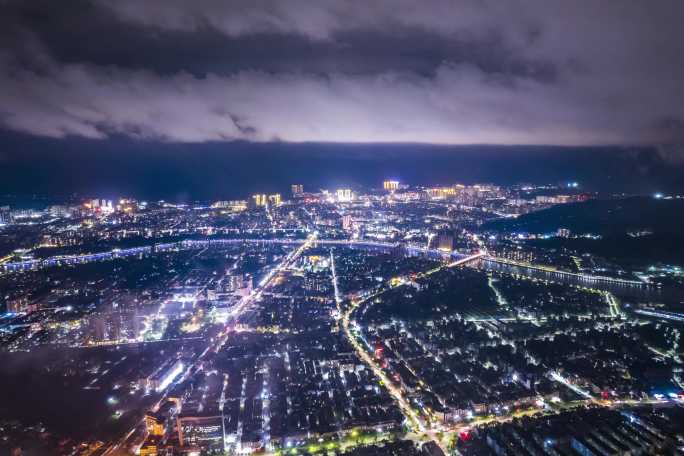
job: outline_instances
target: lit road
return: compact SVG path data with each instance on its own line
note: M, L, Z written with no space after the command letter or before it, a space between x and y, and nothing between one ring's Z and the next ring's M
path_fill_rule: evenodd
M560 270L549 266L543 265L520 262L498 257L491 256L487 255L486 260L488 261L526 268L533 269L554 274L559 276L572 277L588 283L607 283L640 287L646 286L644 282L603 276L585 274L581 274Z
M356 352L359 357L376 376L394 399L407 420L409 427L413 432L425 434L431 440L438 444L443 451L447 454L447 449L441 440L437 438L435 430L427 427L423 418L419 416L410 404L404 397L400 389L396 387L383 371L374 361L359 340L351 322L351 317L357 309L381 295L391 288L384 289L361 300L353 302L345 312L342 317L342 328L345 335ZM425 277L443 269L463 265L481 258L485 254L482 252L454 261L444 266L439 267L418 275L418 277Z
M281 272L289 268L302 252L309 248L316 238L314 233L296 249L289 253L281 262L268 272L251 294L243 298L231 311L229 315L229 321L236 321L252 303L260 298L265 290L271 285L274 278ZM218 337L212 339L210 343L205 349L197 358L194 363L186 369L184 375L173 383L180 383L186 379L190 373L195 371L210 351L217 352L226 342L230 333L228 330L228 321L224 330ZM134 427L117 442L111 444L102 454L105 455L112 455L120 453L129 454L128 449L136 443L130 441L138 428L144 424L144 416ZM167 392L172 389L170 385L159 400L152 409L158 408L166 398ZM136 442L139 446L142 442Z
M551 374L551 378L567 387L579 395L588 399L593 399L592 395L587 391L582 389L575 385L565 378L558 373L556 372Z
M339 291L337 276L336 272L335 265L333 250L331 248L330 253L330 259L332 279L334 291L334 296L336 305L337 313L337 318L342 312L341 306L343 301Z
M426 429L421 419L415 412L410 405L404 398L400 390L396 388L382 370L376 364L371 358L368 353L358 341L356 336L350 328L350 316L354 311L369 300L377 297L380 293L369 297L364 300L353 303L343 315L342 320L342 326L344 333L359 357L374 373L382 382L385 387L398 404L402 412L407 418L411 428L424 432Z
M610 292L606 291L605 294L606 301L609 306L609 312L612 317L618 317L622 316L617 298Z
M369 241L318 239L314 233L306 239L226 239L192 240L128 249L115 249L108 252L58 257L15 263L0 264L0 272L18 272L49 267L55 267L139 256L178 250L202 249L247 243L254 244L271 244L298 245L280 263L270 270L250 294L242 298L229 314L228 322L235 322L268 289L278 274L290 267L305 250L315 244L370 249L393 249L402 246L408 255L424 255L431 258L440 259L449 263L418 275L418 277L425 277L443 269L460 266L479 260L497 262L580 278L591 283L609 282L643 286L643 283L605 277L571 273L541 266L521 264L490 256L479 241L482 250L469 256L457 253L450 253L418 246ZM437 428L426 424L425 417L415 410L404 396L372 358L356 331L353 316L356 311L390 289L386 288L351 304L343 311L343 298L339 292L333 252L331 250L330 259L335 301L344 334L360 358L382 383L406 417L409 428L415 433L436 442L446 452L444 442L436 436ZM180 381L196 370L210 352L218 352L228 339L230 333L227 322L225 329L215 337L182 376ZM111 455L128 449L141 439L135 431L140 429L141 421L117 442L109 445L103 454ZM536 413L540 410L518 412L494 418L479 418L448 430L453 431L495 421L503 422L521 414ZM557 374L553 379L563 384L591 402L600 403L588 393ZM605 294L611 315L620 316L619 304L611 293ZM156 405L161 404L166 397L165 393ZM506 304L503 300L499 300L500 305Z
M55 256L39 259L33 259L17 262L10 262L0 263L0 273L31 271L51 267L56 267L106 261L123 258L133 258L163 252L235 245L246 243L255 244L306 244L310 242L310 238L304 239L244 239L236 238L226 239L219 238L215 239L198 240L190 239L176 242L156 244L125 249L113 249L105 252ZM316 243L326 245L339 245L358 248L383 249L393 249L399 247L404 247L408 255L423 255L436 258L448 259L453 258L457 259L464 256L456 252L450 253L435 249L429 249L423 246L411 245L364 240L319 239Z
M394 385L387 375L373 359L369 353L355 328L353 316L356 311L389 290L389 288L379 291L361 300L352 303L342 315L342 330L359 357L376 376L394 399L407 419L408 424L411 431L410 435L417 440L431 440L438 444L443 451L448 454L447 445L448 433L457 433L478 426L495 423L502 423L525 416L530 416L540 413L556 413L558 412L534 408L519 410L499 416L478 417L468 422L448 427L440 426L427 426L425 419L416 412L404 396L401 390ZM559 374L555 373L552 378L585 398L580 404L593 403L601 406L618 407L628 402L622 401L602 401L593 397L590 393L573 384ZM478 260L486 256L486 252L482 251L476 254L454 261L445 266L436 268L418 275L421 277L428 276L444 268L465 265L470 262ZM609 304L613 311L620 312L616 302L606 296ZM654 402L651 400L632 402L641 404ZM440 438L439 431L447 431L446 435Z

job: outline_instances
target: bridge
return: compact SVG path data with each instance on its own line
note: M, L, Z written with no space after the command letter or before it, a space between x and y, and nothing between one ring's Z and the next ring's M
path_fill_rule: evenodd
M69 255L59 255L41 259L33 259L22 261L0 263L0 274L37 270L52 267L74 265L147 255L158 253L246 244L263 244L300 245L306 243L307 239L278 238L274 239L248 238L219 238L217 239L188 239L167 243L161 243L124 249L114 249L104 252ZM402 249L405 256L421 256L440 261L450 261L453 266L464 264L481 259L488 262L529 269L547 273L559 278L570 278L590 284L610 284L642 287L647 285L640 281L576 273L558 270L547 266L522 263L490 255L485 250L469 255L458 252L450 252L413 244L393 243L368 240L332 239L316 239L313 244L336 246L365 249L389 250Z
M307 239L289 239L285 238L273 239L258 239L223 238L219 239L188 239L175 242L155 244L124 249L114 249L104 252L69 255L59 255L41 259L36 259L0 264L0 273L6 273L30 271L52 267L74 265L147 255L158 253L185 250L199 249L244 244L265 244L300 245L306 243ZM318 239L312 243L333 246L337 245L354 248L386 250L403 249L407 256L424 256L432 259L446 261L458 261L468 256L458 252L450 252L409 244L382 242L367 240Z
M556 269L548 266L524 263L514 261L489 255L485 255L484 261L518 267L522 269L529 269L547 273L559 278L571 278L592 284L607 284L633 286L643 287L649 285L641 281L617 278L595 275L576 273Z

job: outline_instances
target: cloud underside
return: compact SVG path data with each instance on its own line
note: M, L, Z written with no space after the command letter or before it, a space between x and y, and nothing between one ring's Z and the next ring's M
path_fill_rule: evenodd
M398 8L379 1L374 8L342 10L339 2L290 3L276 2L265 8L248 7L226 10L224 2L206 2L192 10L189 2L130 2L121 0L100 5L127 26L150 33L174 33L189 37L209 29L227 41L269 34L296 36L335 55L344 55L345 37L353 33L350 22L366 34L431 36L444 50L425 72L425 59L420 56L420 71L406 64L411 58L392 48L374 50L385 67L356 63L312 69L312 64L287 66L289 61L307 61L302 55L284 56L285 63L275 71L266 63L228 71L187 69L180 57L175 68L165 72L114 61L106 63L57 58L44 42L28 48L0 50L0 123L6 128L39 136L104 138L115 134L170 142L247 141L416 142L443 144L548 144L569 145L665 143L684 139L683 63L674 59L682 45L664 23L637 17L642 11L631 3L624 8L627 18L609 19L616 12L603 6L597 11L552 11L542 3L526 2L534 8L476 7L478 3L462 2L455 11L452 2L432 2L433 8ZM454 50L455 41L470 43ZM471 43L478 53L468 53Z

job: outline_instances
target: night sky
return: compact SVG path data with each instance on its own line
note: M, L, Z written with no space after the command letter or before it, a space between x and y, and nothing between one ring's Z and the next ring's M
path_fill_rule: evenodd
M136 192L148 197L209 198L282 188L294 180L314 187L344 183L371 185L388 176L419 183L489 180L499 182L579 179L594 187L631 188L636 192L684 189L684 4L680 1L383 1L294 1L76 0L65 2L34 0L4 0L0 6L0 193Z

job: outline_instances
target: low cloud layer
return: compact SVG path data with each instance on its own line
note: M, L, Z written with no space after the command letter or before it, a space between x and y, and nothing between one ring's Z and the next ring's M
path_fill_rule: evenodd
M116 134L170 142L253 141L416 142L447 144L674 144L684 141L684 33L680 29L682 3L610 2L417 2L353 2L345 9L342 2L136 2L125 0L114 2L83 2L81 19L60 8L37 2L27 5L9 1L2 21L7 45L0 45L0 125L6 128L39 136L104 138ZM54 9L53 15L39 20L31 7Z

